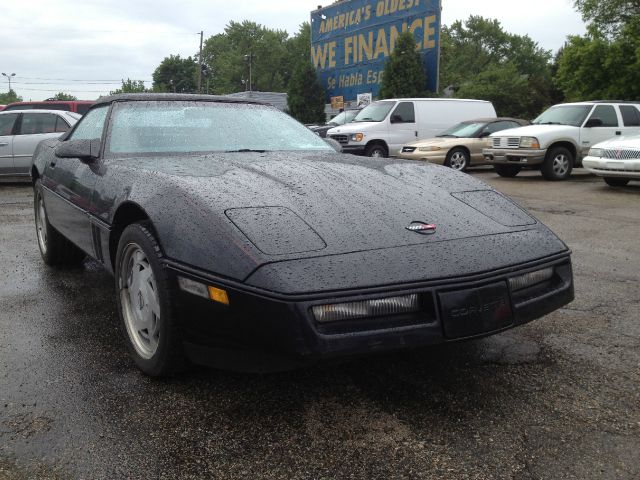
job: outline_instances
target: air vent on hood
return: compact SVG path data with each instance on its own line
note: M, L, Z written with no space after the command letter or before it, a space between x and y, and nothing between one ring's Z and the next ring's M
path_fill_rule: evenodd
M509 227L532 225L537 221L514 203L500 193L490 190L481 190L479 191L472 191L451 193L452 196L502 225Z
M261 252L271 255L283 255L321 250L326 248L326 244L320 236L301 218L297 214L285 207L270 206L268 207L253 207L230 209L225 212L226 215Z

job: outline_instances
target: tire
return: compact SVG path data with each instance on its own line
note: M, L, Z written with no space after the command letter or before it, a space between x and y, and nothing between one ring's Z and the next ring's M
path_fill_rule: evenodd
M614 187L620 187L624 186L628 184L630 180L625 178L604 177L603 179L607 185Z
M168 376L182 371L186 365L182 341L182 335L174 310L170 279L161 264L162 253L159 245L147 223L134 223L125 228L119 240L115 265L115 278L117 302L122 332L129 352L137 366L147 375L155 377Z
M365 152L365 156L377 158L384 158L388 157L388 152L385 146L380 144L373 144L366 147Z
M554 181L565 180L570 176L575 160L573 154L567 149L563 147L556 147L549 151L542 165L541 170L543 177L548 180Z
M503 177L512 178L518 175L522 168L520 165L513 165L495 164L494 169L499 176Z
M41 180L37 180L34 186L34 213L37 241L42 258L45 264L52 266L71 266L81 264L85 257L85 253L77 247L52 227L48 220L42 192Z
M461 148L454 148L448 152L444 165L454 170L461 171L465 171L470 165L470 158L469 154L465 149Z

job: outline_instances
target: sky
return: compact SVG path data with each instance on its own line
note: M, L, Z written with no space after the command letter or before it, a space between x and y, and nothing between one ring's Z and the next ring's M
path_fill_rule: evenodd
M317 0L247 0L234 2L227 0L183 0L179 2L163 0L3 0L0 30L0 73L15 74L11 79L11 87L25 100L43 100L61 91L74 95L80 99L94 99L119 87L122 79L143 80L149 88L153 71L165 57L170 55L193 56L199 49L199 31L204 31L205 38L222 32L230 21L251 20L271 28L285 30L292 35L297 32L301 23L309 20L310 11L319 5L326 6L332 2ZM571 0L495 0L482 2L475 0L442 0L442 24L447 25L475 14L498 20L507 32L531 37L541 47L555 52L562 46L567 36L584 34L585 27ZM0 92L8 91L7 77L0 75Z

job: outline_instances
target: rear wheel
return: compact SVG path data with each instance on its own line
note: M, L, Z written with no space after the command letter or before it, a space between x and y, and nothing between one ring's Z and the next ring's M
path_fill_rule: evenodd
M512 165L494 164L494 169L499 176L511 178L516 176L520 172L522 167L518 165Z
M77 247L51 226L48 220L46 209L42 193L42 188L40 180L37 180L34 186L34 212L37 238L39 249L44 262L48 265L53 266L64 266L80 264L85 259L85 254Z
M557 147L549 151L542 165L541 171L543 176L545 179L554 181L567 179L570 175L574 164L574 156L569 150L563 147Z
M123 334L129 351L138 367L146 374L157 377L173 374L183 369L186 363L182 345L182 335L173 309L169 278L160 263L162 254L158 243L147 224L135 223L125 228L120 238L117 251L115 276L118 306Z
M453 148L447 155L444 165L458 171L464 171L470 164L470 160L468 152L462 148Z
M380 144L374 144L368 146L365 151L365 155L371 157L380 158L384 158L388 156L387 150L385 146Z
M630 180L625 178L624 178L603 177L605 178L603 178L606 184L610 186L617 187L624 186L628 184Z

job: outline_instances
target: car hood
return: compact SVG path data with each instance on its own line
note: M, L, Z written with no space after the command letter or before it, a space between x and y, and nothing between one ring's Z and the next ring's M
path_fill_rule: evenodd
M346 134L357 133L365 129L381 127L384 124L381 122L350 122L350 123L340 126L332 128L327 132L328 135L339 134Z
M526 126L510 129L500 131L490 135L490 137L521 137L525 136L538 137L542 137L548 135L556 135L578 131L579 127L564 125L529 125Z
M435 165L387 159L373 159L342 154L281 152L277 153L238 153L166 158L119 160L112 163L110 168L121 168L124 176L136 175L141 185L133 187L132 199L148 210L161 237L181 239L165 243L169 257L216 272L225 272L233 278L243 279L261 265L281 261L388 249L402 246L440 244L447 241L489 237L533 229L549 231L532 217L505 197L471 176ZM421 234L407 228L413 221L436 225L435 233ZM153 192L153 200L135 199L135 190ZM552 244L549 254L565 248ZM224 256L216 256L222 248L227 252Z
M636 135L631 136L627 136L612 138L599 143L593 146L599 148L608 148L631 149L640 149L640 136Z

